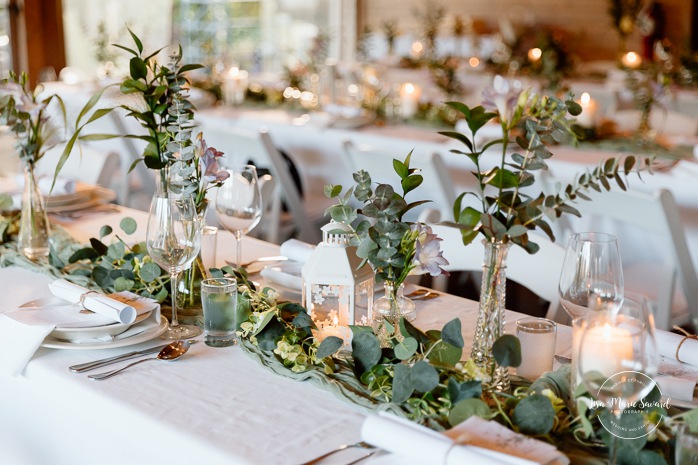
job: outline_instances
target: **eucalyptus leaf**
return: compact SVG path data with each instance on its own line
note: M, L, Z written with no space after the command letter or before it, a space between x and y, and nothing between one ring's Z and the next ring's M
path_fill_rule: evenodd
M114 231L113 230L110 225L105 225L100 229L99 238L101 239L110 234Z
M340 350L343 345L344 341L340 338L335 336L327 336L321 343L316 353L316 357L319 359L322 359L331 355Z
M492 415L489 406L479 398L469 398L456 403L449 413L448 420L451 426L456 426L472 416L477 416L488 419Z
M415 362L411 369L410 375L412 379L412 384L416 391L426 393L438 386L439 382L439 374L435 368L425 360L420 360Z
M402 364L396 364L394 367L394 374L392 390L392 402L396 404L401 404L409 399L414 391L414 387L410 373L411 370L409 366Z
M394 346L395 355L398 359L403 360L407 360L415 354L418 348L418 341L411 337L404 337L402 340L397 342Z
M380 361L382 353L379 340L372 332L362 331L354 332L352 340L352 355L356 364L357 369L362 373L370 369Z
M451 403L454 405L465 399L476 398L480 398L482 394L482 382L477 380L465 381L460 383L451 377L449 379L447 387Z
M463 349L452 345L443 341L439 341L431 348L429 358L435 362L447 366L455 366L459 361L460 363L463 353Z
M542 435L550 432L554 424L555 414L555 410L549 398L539 394L533 394L521 400L516 406L512 416L512 420L522 433L527 434Z
M456 347L462 349L464 346L464 341L462 335L461 322L459 318L454 318L454 319L445 324L442 330L441 335L443 341Z
M286 331L285 326L276 318L273 312L269 314L273 317L267 321L269 322L257 332L256 336L259 347L263 350L271 351L275 349L277 344L277 339L283 336Z
M120 228L128 235L132 234L136 231L137 227L137 223L133 218L129 217L124 217L120 222Z
M129 291L132 289L135 284L134 280L123 277L119 277L114 280L114 289L116 292Z
M142 280L149 283L156 280L162 273L161 269L156 263L150 262L143 265L140 270L140 276Z
M521 345L519 340L515 336L506 334L501 336L493 343L492 350L493 355L498 365L504 367L518 367L521 363Z

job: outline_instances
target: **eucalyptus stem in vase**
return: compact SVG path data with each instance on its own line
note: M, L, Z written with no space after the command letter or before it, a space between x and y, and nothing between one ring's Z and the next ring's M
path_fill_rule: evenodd
M120 85L122 93L136 97L138 104L124 103L120 105L147 130L147 135L129 135L128 137L140 139L147 143L142 155L131 168L142 160L148 168L160 171L156 191L169 196L192 197L200 227L204 226L208 202L206 195L210 188L220 186L229 174L219 169L218 160L224 153L207 146L201 133L194 136L194 106L189 100L189 82L186 74L203 66L199 64L182 64L182 46L171 49L166 66L158 63L157 56L164 48L146 55L141 40L129 30L135 45L135 49L119 45L115 45L130 54L129 75ZM193 308L190 322L195 322L201 314L199 294L199 281L206 274L201 258L197 257L191 267L184 270L178 289L182 293L180 302Z
M470 359L493 377L486 387L493 390L507 390L509 386L507 370L498 366L492 353L492 345L504 332L505 286L506 253L511 245L518 245L533 255L540 247L529 239L528 232L539 229L555 240L553 232L548 220L558 218L564 214L580 215L572 203L577 199L588 200L584 192L593 189L597 191L610 190L612 181L625 190L628 173L649 168L650 160L628 156L623 159L612 158L601 163L593 170L580 174L557 194L531 191L536 182L535 172L547 169L546 160L553 156L547 146L551 144L574 141L574 135L571 129L572 117L581 114L581 108L570 96L565 100L539 95L530 90L523 90L498 75L493 84L483 92L483 105L472 108L458 102L446 103L464 117L471 135L450 131L439 133L462 142L466 150L452 149L453 153L467 156L475 166L474 174L478 187L477 191L460 194L454 204L454 221L445 223L461 230L463 242L467 246L480 234L486 247L478 320ZM487 123L496 120L501 128L502 138L478 146L477 132ZM502 147L496 164L483 167L497 145Z
M18 250L30 260L40 260L48 256L50 249L50 227L43 200L43 193L38 189L35 167L48 150L60 143L67 141L55 170L54 182L63 165L76 143L89 137L81 135L82 128L109 113L111 109L100 109L92 111L103 93L101 91L91 97L79 113L71 136L66 141L68 130L65 106L59 95L52 94L42 97L45 89L40 84L32 91L29 86L29 80L26 72L18 75L11 71L8 79L3 80L0 86L0 122L7 125L15 135L17 140L15 147L24 166L24 181L20 225L18 237ZM107 138L112 136L91 134L90 139Z

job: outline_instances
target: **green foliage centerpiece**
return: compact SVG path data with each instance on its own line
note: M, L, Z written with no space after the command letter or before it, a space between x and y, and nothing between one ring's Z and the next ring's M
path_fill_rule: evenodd
M464 245L470 244L478 235L484 236L485 253L479 315L470 359L491 375L491 388L502 391L509 390L507 370L497 365L492 353L492 345L504 332L504 323L506 264L507 254L511 244L518 245L530 253L538 252L539 246L529 239L528 232L540 228L554 241L553 231L547 219L556 219L565 213L580 215L571 203L576 199L588 199L583 192L589 189L610 190L612 180L625 190L624 178L632 171L638 161L631 155L622 161L610 158L594 169L579 176L558 195L530 192L536 181L535 172L547 169L546 160L553 156L546 144L562 142L573 138L569 116L581 114L581 108L570 96L564 101L554 97L540 96L529 90L523 90L497 75L493 85L484 91L483 105L472 108L457 102L448 102L449 106L461 113L465 119L472 136L450 131L440 133L462 142L466 150L450 150L454 153L467 156L475 166L473 173L477 181L478 191L461 193L454 205L454 221L450 225L460 228ZM476 134L485 124L496 119L500 124L503 137L478 147ZM492 155L491 147L501 145L501 153L494 164L486 166Z
M376 301L373 308L374 325L387 330L388 337L395 332L396 326L402 317L412 320L416 317L415 305L402 295L402 287L407 276L430 273L433 277L446 272L440 266L449 264L440 251L439 240L429 226L419 223L410 223L403 220L404 214L428 201L406 202L405 197L422 183L423 179L416 169L410 167L411 154L403 161L393 160L393 166L400 179L402 194L397 193L390 184L379 184L373 189L370 173L362 170L352 175L357 184L342 195L342 186L327 186L325 192L329 197L338 199L339 203L329 208L328 212L333 220L344 225L350 233L350 245L357 246L357 255L364 260L361 265L370 264L376 275L376 282L385 282L385 297ZM352 198L362 204L362 209L356 209L350 204ZM365 217L359 222L359 215Z
M50 229L43 201L43 196L37 186L34 170L36 165L49 149L66 140L68 129L65 106L61 98L55 94L44 95L43 86L39 85L33 91L29 86L29 80L26 72L20 75L10 72L9 78L2 81L0 88L0 123L8 125L17 138L16 148L20 159L24 165L24 183L22 199L22 207L18 237L18 250L31 260L39 260L48 256L50 247L49 241ZM101 91L93 96L81 110L75 122L75 127L63 150L62 157L55 170L57 176L64 163L77 141L101 137L97 135L82 136L81 131L85 126L107 114L111 110L101 110L91 111L101 96Z

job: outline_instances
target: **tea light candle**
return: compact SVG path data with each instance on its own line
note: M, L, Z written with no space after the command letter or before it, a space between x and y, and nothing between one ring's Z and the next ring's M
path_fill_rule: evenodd
M531 380L537 379L544 373L552 370L556 343L556 333L557 327L555 322L544 318L522 318L516 322L517 330L516 335L520 342L521 346L522 361L517 370L518 375Z
M579 103L582 108L582 113L577 116L576 124L582 127L589 128L594 128L596 124L598 109L598 105L596 101L592 99L589 93L585 92L581 96Z
M533 48L528 51L528 58L531 63L534 63L541 59L542 55L542 50L539 48Z
M642 59L640 55L636 52L630 51L623 55L621 59L621 63L624 67L632 69L638 69L642 63Z
M590 326L579 339L579 375L596 371L609 377L623 370L621 360L632 358L633 349L630 331L607 323L600 326Z
M419 101L421 94L421 89L417 86L409 82L403 84L400 91L401 105L401 114L403 118L409 118L413 116L417 113Z
M223 91L225 103L229 105L237 105L243 102L244 100L248 85L248 78L249 74L246 70L241 70L237 67L231 67L229 71L226 74L223 86Z
M316 322L318 329L313 331L313 335L317 340L321 342L328 337L334 336L344 340L343 347L347 349L351 347L351 337L352 339L351 329L347 326L340 326L339 321L337 316L334 316L331 322Z

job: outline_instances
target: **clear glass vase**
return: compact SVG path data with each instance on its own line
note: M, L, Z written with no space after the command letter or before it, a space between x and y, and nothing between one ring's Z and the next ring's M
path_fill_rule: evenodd
M504 333L505 313L506 279L506 262L510 243L483 241L485 248L485 253L477 324L470 357L478 367L484 370L491 379L482 385L487 389L501 391L509 391L510 383L507 368L498 366L493 356L492 349L494 342Z
M18 251L31 260L35 261L47 257L49 254L50 244L49 240L50 234L50 228L46 211L44 205L43 197L37 185L33 164L27 163L24 168L24 185L22 199L21 215L18 242Z
M202 259L201 254L199 254L188 269L182 271L177 290L178 316L181 323L203 327L203 308L201 300L201 293L200 288L201 282L206 276L205 268Z
M373 304L372 312L374 323L386 320L395 325L399 322L400 318L403 317L409 321L416 319L416 308L414 302L410 299L404 296L404 284L397 285L392 281L384 281L384 288L385 291L384 296L376 300Z

